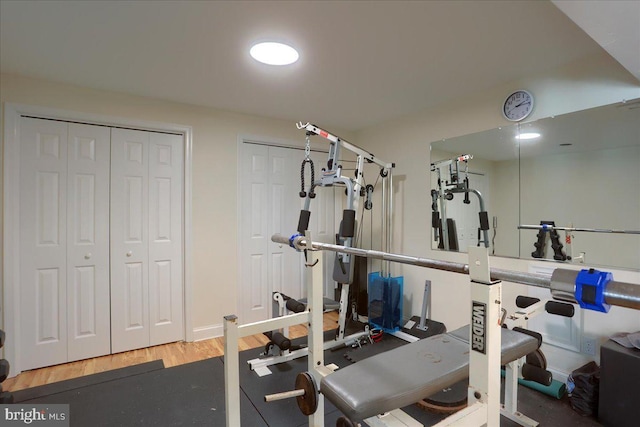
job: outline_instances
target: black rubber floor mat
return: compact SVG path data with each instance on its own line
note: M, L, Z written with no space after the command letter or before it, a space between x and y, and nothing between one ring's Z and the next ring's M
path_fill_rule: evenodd
M13 392L15 404L26 401L69 391L102 383L107 382L142 374L165 368L162 360L153 361L122 368L103 372L84 376L68 380L52 383Z
M225 393L223 364L220 357L153 371L146 373L97 384L30 400L29 403L44 403L48 404L65 403L70 405L70 426L110 427L133 426L222 426L226 425L225 414ZM241 419L243 427L262 427L267 425L245 394L240 392Z
M346 351L345 356L348 360L354 363L372 356L398 347L407 343L407 342L391 335L385 334L380 342L364 344L360 347L356 347Z

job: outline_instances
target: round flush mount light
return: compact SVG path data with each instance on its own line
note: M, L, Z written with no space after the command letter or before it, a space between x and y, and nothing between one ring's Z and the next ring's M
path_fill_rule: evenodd
M527 140L539 138L541 136L540 133L532 132L530 133L523 133L516 135L516 137L515 138L519 140Z
M288 65L294 63L298 60L299 56L298 52L290 46L282 43L274 42L261 42L252 46L250 50L250 55L256 60L262 63L270 65Z

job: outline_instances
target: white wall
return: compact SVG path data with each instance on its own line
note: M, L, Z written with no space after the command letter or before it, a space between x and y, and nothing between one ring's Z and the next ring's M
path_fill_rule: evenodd
M222 333L222 320L224 315L236 313L237 301L238 250L237 227L237 191L238 137L252 135L304 146L304 133L296 129L294 122L231 113L218 110L62 84L3 74L0 77L0 100L3 106L2 117L5 103L32 105L91 114L147 121L172 123L193 127L193 165L192 170L193 192L193 260L193 312L189 314L197 337L204 337ZM350 133L339 129L331 130L347 138L351 138ZM297 223L290 226L294 231Z
M431 142L499 127L507 124L500 111L501 104L510 91L523 88L532 92L536 99L536 107L529 121L640 97L640 83L607 55L603 53L533 78L498 87L483 93L470 94L464 99L397 120L372 127L357 133L357 143L389 161L397 162L396 173L406 178L396 188L396 199L403 203L396 208L394 252L417 256L466 263L466 255L432 250L429 237L431 202L428 185L430 157L429 146ZM445 323L450 330L468 323L469 289L467 276L405 265L396 267L396 272L405 276L405 316L419 314L424 280L431 279L433 284L432 317ZM584 313L585 331L604 340L612 332L640 330L640 312L615 306L607 316L593 312ZM558 372L569 372L590 358L581 354L550 349L550 363ZM534 262L492 256L492 267L528 272ZM507 283L503 288L503 298L508 310L514 310L513 302L518 294L527 294L526 286ZM640 272L612 270L616 280L640 283Z

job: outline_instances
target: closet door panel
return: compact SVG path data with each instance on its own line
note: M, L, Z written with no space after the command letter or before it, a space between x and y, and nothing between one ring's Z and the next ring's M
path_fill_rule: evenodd
M299 219L300 209L296 209L299 205L304 206L304 199L299 197L300 185L300 166L303 155L302 151L278 147L268 147L268 167L269 221L267 248L269 259L269 295L276 290L296 299L304 297L304 277L300 253L286 246L273 244L270 240L271 236L276 233L286 235L296 228Z
M76 124L69 124L67 199L67 276L69 361L77 360L104 355L110 353L109 252L109 190L110 168L110 129L106 127Z
M149 346L149 325L148 222L148 206L149 132L118 129L111 129L111 206L110 210L111 236L111 324L112 352L115 353Z
M21 305L20 313L21 335L20 352L23 370L67 362L67 348L66 237L67 124L55 121L27 118L22 118L20 125L20 201L20 281L19 285Z
M241 243L239 293L239 323L244 324L268 319L271 315L271 294L269 280L269 252L268 245L272 244L270 240L268 216L270 206L268 192L268 170L269 154L267 146L246 143L242 145L240 166L242 171L240 220L241 224Z
M150 344L155 345L184 339L183 310L182 241L183 158L182 137L177 135L151 133L149 149L149 300L150 326Z

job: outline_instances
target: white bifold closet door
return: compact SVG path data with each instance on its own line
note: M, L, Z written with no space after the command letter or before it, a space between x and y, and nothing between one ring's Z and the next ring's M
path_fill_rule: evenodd
M27 118L21 118L20 169L20 321L21 325L20 354L23 370L108 354L110 349L109 286L109 128Z
M182 232L182 169L183 159L182 136L113 128L111 146L111 294L112 352L120 352L183 339Z

